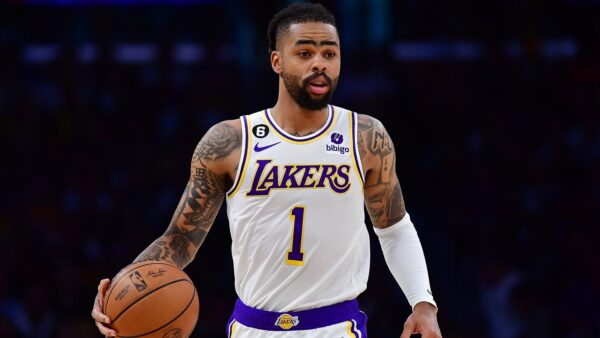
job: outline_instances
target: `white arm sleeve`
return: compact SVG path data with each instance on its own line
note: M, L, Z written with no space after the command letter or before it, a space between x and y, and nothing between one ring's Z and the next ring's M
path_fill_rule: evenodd
M416 230L407 213L401 221L387 228L383 229L373 228L379 239L385 259L389 269L400 286L412 308L418 303L424 301L437 306L433 298L431 291L426 263L422 247L418 236Z

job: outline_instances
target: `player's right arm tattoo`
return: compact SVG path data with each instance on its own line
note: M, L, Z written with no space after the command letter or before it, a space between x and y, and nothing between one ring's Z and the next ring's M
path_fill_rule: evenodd
M199 143L193 155L190 178L169 226L164 234L157 239L136 258L134 262L150 260L159 260L171 262L182 268L191 262L211 227L223 201L229 182L228 176L218 174L214 169L216 164L241 146L241 132L226 122L222 122L211 128Z
M359 115L358 122L358 146L360 155L366 171L364 189L365 203L373 225L379 228L386 228L400 221L406 213L402 192L395 170L396 157L393 142L381 122L367 115Z

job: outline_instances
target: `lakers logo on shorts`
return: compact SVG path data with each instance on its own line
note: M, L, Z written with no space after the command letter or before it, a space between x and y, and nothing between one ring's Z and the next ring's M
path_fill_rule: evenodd
M292 316L288 314L281 314L277 319L275 323L275 325L285 330L287 330L299 324L299 321L298 316Z

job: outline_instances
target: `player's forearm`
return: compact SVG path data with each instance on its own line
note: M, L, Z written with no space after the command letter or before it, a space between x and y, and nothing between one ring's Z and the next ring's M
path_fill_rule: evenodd
M408 214L398 223L384 229L374 229L379 238L383 253L389 268L413 308L421 302L426 302L436 306L431 291L426 263L421 244L415 229Z
M168 245L165 236L161 236L154 241L143 251L137 256L133 262L134 263L152 260L155 261L160 261L160 260L175 264L174 260L170 257L164 254L168 249Z
M183 233L175 227L170 229L152 243L143 251L138 256L133 262L137 262L151 260L165 261L176 265L182 269L191 262L207 234L208 233L201 230L201 229L192 235Z
M208 169L192 176L182 196L168 228L163 235L158 238L151 244L136 258L134 262L153 260L167 261L176 265L183 269L192 261L207 235L221 206L224 194L221 189L213 189L206 181L206 176L215 176Z
M210 229L222 202L222 196L213 196L211 201L205 201L204 205L200 204L189 191L190 185L186 190L174 215L168 228L163 235L158 238L152 243L136 258L134 262L153 260L167 261L176 265L182 269L192 261L207 235ZM213 206L206 210L206 204Z

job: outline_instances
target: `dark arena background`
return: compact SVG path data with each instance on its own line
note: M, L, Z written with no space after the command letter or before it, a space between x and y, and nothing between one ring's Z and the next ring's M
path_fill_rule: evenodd
M442 1L341 0L322 2L337 15L342 47L342 75L332 103L380 118L392 136L398 156L397 169L407 205L424 246L443 335L450 338L600 337L600 254L598 249L600 198L600 0ZM0 214L0 338L100 337L89 314L100 278L112 276L166 229L186 183L191 155L201 136L216 122L270 107L276 102L277 78L270 69L265 28L271 16L289 2L281 1L3 0L0 6ZM195 261L186 269L198 288L201 302L200 319L192 338L225 337L225 325L235 300L228 224L223 209ZM386 266L376 237L372 236L372 262L369 287L359 299L369 317L369 335L376 338L399 337L410 307Z

